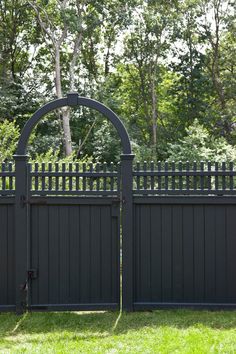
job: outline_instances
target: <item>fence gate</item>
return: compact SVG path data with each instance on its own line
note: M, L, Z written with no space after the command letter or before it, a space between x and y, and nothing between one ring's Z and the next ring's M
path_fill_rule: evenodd
M131 152L129 137L121 121L112 111L97 101L80 97L76 94L69 94L66 98L56 100L39 109L26 124L22 132L15 157L15 185L15 257L16 267L15 272L16 292L15 297L17 311L21 311L24 304L30 309L41 310L64 310L119 309L120 305L120 194L121 170L126 170L130 160ZM44 115L54 109L66 106L77 106L82 105L99 111L113 123L120 137L123 150L121 158L121 167L89 164L47 164L31 164L27 162L26 150L31 131ZM125 187L123 196L125 199Z
M45 309L49 310L56 309L119 309L119 201L108 197L95 198L87 197L83 198L77 197L32 197L30 201L29 211L30 217L30 245L29 250L30 254L28 274L29 280L28 304L31 309Z

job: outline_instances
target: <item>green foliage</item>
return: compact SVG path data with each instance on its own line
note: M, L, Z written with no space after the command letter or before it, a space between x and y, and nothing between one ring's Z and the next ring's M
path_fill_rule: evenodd
M79 163L87 162L91 162L91 158L85 156L79 159L77 159L76 154L75 152L69 156L61 157L60 151L59 150L55 150L52 148L50 148L46 153L42 153L34 155L34 158L30 157L29 162L33 162L44 163L47 165L48 163L52 163L52 164L57 162L61 165L63 163L81 162Z
M196 118L193 124L186 129L187 135L182 139L176 143L169 144L169 153L168 160L173 161L191 161L189 162L198 161L209 161L224 162L236 161L236 147L229 144L224 137L217 138L210 135L206 128L203 127Z
M81 34L81 42L74 66L74 90L87 97L94 97L107 105L121 117L130 135L136 159L145 160L186 159L233 160L236 141L236 105L235 16L234 3L227 0L192 0L174 1L107 0L83 2L69 0L63 9L65 2L42 0L30 1L39 11L42 20L51 34L51 39L40 26L35 9L20 0L11 1L3 0L0 4L0 122L9 122L16 121L16 130L21 129L28 118L43 104L55 98L55 57L53 37L58 40L66 28L65 37L60 46L61 86L64 94L71 89L71 78L70 67L73 57L75 39ZM86 142L82 147L82 155L94 160L111 162L119 160L120 150L119 138L114 130L95 113L83 108L72 112L70 119L74 153L73 160L85 138ZM57 151L55 158L62 159L64 155L60 113L55 113L45 117L34 132L28 151L33 159L42 157L54 159L53 151ZM1 159L11 159L11 154L15 148L15 139L10 146L0 146ZM192 125L197 129L200 135L193 138L196 149L191 148L193 133L189 133ZM95 119L96 123L86 139L87 134ZM0 139L5 144L1 130Z
M11 161L13 160L12 156L15 152L20 133L19 134L19 129L15 122L10 122L6 120L2 122L0 122L0 162Z
M115 130L107 120L103 120L101 127L95 131L94 135L93 146L92 144L93 150L93 155L96 160L100 162L116 162L120 160L120 155L121 151L120 142L119 136Z

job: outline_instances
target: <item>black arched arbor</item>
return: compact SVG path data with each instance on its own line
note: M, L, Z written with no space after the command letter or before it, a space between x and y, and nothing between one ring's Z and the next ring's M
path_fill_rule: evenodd
M101 103L95 100L83 97L79 97L77 93L69 93L66 98L57 99L53 101L46 104L38 110L35 113L27 122L24 127L21 135L19 141L16 155L25 155L29 138L34 128L39 122L43 116L54 110L67 106L71 107L84 106L96 110L108 119L112 123L116 130L120 138L122 146L123 154L127 155L131 155L131 149L130 140L127 132L122 122L116 114L110 109Z
M43 116L54 110L67 106L71 107L84 106L98 111L112 123L120 137L122 149L121 160L121 194L120 199L122 207L122 255L123 283L122 287L123 295L123 308L127 310L132 310L133 289L132 280L133 268L132 211L132 163L134 156L131 150L131 146L129 136L122 122L116 114L110 109L101 103L92 99L81 97L76 93L69 93L66 98L57 99L43 106L28 120L23 129L20 137L15 158L16 177L15 212L15 243L16 265L16 307L18 312L22 311L22 304L25 300L28 278L32 273L29 253L30 248L31 230L29 225L30 215L30 190L27 149L28 142L33 129L39 122ZM79 200L83 199L80 196Z

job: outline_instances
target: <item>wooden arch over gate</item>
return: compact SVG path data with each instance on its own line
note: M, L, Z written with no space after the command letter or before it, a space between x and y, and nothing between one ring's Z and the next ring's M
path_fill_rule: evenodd
M35 113L27 122L24 127L19 140L17 151L16 155L22 155L26 154L26 150L29 138L32 131L42 117L53 110L67 106L73 107L80 106L85 106L96 110L106 117L113 124L117 131L121 140L123 154L131 154L131 146L129 137L125 127L122 122L116 114L110 109L101 103L95 100L83 97L81 97L76 93L69 93L66 98L57 99L45 105L35 112Z
M109 120L115 128L120 138L122 147L121 162L121 195L117 198L122 201L122 267L123 271L122 284L123 299L122 303L124 309L130 310L132 306L133 296L132 274L133 270L133 242L132 217L132 164L133 158L129 136L122 122L116 114L110 109L98 101L80 96L76 93L69 93L66 98L57 99L41 107L27 122L24 127L20 137L15 157L15 182L16 186L15 199L15 247L16 263L15 276L16 292L15 296L16 306L16 311L20 313L23 309L25 300L30 307L30 301L27 300L27 296L22 289L27 288L27 284L26 277L29 276L30 263L28 253L29 255L31 233L29 225L31 205L31 197L28 165L27 160L27 147L31 132L44 115L56 109L67 106L71 107L84 106L96 110ZM99 304L101 310L108 305L108 309L111 304ZM93 200L97 199L95 204L101 201L102 197L98 198L93 198ZM86 198L86 204L89 198ZM116 304L119 305L119 299Z

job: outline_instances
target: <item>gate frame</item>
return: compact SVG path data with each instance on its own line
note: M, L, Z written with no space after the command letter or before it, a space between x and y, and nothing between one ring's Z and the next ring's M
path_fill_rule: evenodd
M28 278L27 271L29 268L28 260L29 248L29 229L28 225L29 211L29 205L28 201L30 192L29 187L28 155L26 153L29 138L34 128L44 115L56 109L67 106L71 107L82 106L94 109L99 112L104 116L113 124L117 131L120 138L123 152L121 155L121 184L122 216L122 289L123 297L122 306L124 310L132 311L133 307L133 227L132 210L133 206L132 185L132 164L134 156L132 153L130 139L126 129L119 117L110 109L98 101L80 96L76 93L67 93L67 97L54 100L46 104L36 111L30 119L26 123L22 131L18 144L17 150L14 156L15 162L15 176L16 180L15 197L15 259L16 269L15 281L16 287L15 291L16 313L22 313L25 308L27 300L27 286Z

